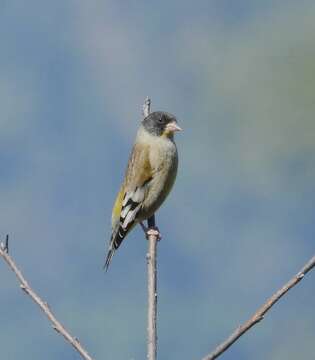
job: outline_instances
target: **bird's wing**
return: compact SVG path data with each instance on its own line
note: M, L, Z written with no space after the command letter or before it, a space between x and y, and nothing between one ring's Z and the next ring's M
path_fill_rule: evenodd
M149 146L135 144L130 157L129 160L124 182L117 197L113 208L112 219L112 232L109 249L105 264L105 268L107 269L110 263L112 257L115 251L120 245L127 234L133 227L136 223L137 215L140 211L147 192L148 186L153 174L149 158Z

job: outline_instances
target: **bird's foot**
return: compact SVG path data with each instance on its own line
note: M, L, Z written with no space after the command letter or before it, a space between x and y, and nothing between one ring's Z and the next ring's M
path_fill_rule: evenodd
M148 228L146 234L147 239L151 236L155 236L159 242L161 239L161 235L159 230L158 227L151 227L153 228Z
M144 232L147 239L149 239L149 236L153 236L157 237L158 242L160 239L161 241L161 235L159 230L158 227L147 227L142 223L144 222L140 222L141 227Z

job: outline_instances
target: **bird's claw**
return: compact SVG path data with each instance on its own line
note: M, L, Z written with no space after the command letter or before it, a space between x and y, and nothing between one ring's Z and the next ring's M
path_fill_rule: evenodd
M154 227L152 228L148 228L146 234L147 239L150 237L148 236L153 236L157 237L158 242L160 239L161 241L161 235L159 230L158 227Z
M161 240L161 235L159 230L158 227L151 227L149 228L145 226L141 221L140 224L144 232L147 239L149 239L150 236L156 236L158 241Z

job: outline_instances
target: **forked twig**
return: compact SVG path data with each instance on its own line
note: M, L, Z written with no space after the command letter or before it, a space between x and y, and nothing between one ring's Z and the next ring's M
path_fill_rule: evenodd
M294 276L280 289L269 298L253 315L250 319L243 324L236 328L232 334L223 342L215 348L216 349L201 360L213 360L217 358L221 355L235 342L244 334L249 330L256 324L263 320L264 316L271 308L275 303L279 301L281 297L285 295L288 291L300 282L308 272L312 270L315 266L315 256L308 261L298 273Z
M93 360L92 358L80 343L78 339L72 336L65 328L56 318L49 306L47 302L43 301L35 292L30 286L22 274L21 270L19 270L11 256L8 254L9 244L8 236L7 234L5 243L0 242L0 255L10 268L15 274L17 278L20 283L20 287L26 294L30 296L33 301L38 305L45 314L49 320L52 324L53 329L63 336L66 341L70 343L73 347L81 356L85 360Z

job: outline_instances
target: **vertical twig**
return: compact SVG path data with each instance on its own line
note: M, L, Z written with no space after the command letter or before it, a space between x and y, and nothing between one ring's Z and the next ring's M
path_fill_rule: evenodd
M147 96L142 107L142 113L144 118L148 116L150 113L151 101L152 100L148 97Z
M158 232L148 232L148 244L147 261L148 283L148 309L147 332L147 360L156 360L157 356L157 329L156 325L157 319L157 243L159 239ZM151 100L147 97L143 106L143 113L144 117L149 116L150 110ZM155 222L155 215L148 219L148 228L151 229L156 227Z
M157 354L157 328L156 324L157 320L157 248L158 236L154 233L148 234L148 247L147 260L148 282L148 339L147 360L156 360ZM155 226L155 215L148 219L148 228L154 228Z

